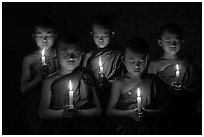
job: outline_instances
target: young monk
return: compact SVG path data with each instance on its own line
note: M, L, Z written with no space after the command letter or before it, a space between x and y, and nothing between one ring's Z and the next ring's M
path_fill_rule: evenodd
M145 74L144 71L146 67L147 63L148 53L148 46L146 41L142 39L138 38L130 38L126 44L126 47L124 51L124 56L123 61L127 69L127 73L122 77L116 80L113 84L112 90L111 91L111 95L107 111L107 115L111 118L107 126L107 134L131 135L144 134L159 134L161 133L159 120L164 116L166 111L168 102L167 98L169 93L167 90L167 85L155 75L151 74ZM142 99L139 102L138 96Z
M95 86L95 81L92 73L86 69L79 66L81 59L83 54L80 41L77 37L71 34L67 34L65 35L60 35L56 41L58 60L59 58L60 69L54 74L45 79L42 86L42 92L40 105L39 110L39 114L42 119L50 120L47 134L97 134L97 123L94 122L94 118L100 116L101 112L100 104L96 95ZM71 96L70 90L73 92Z

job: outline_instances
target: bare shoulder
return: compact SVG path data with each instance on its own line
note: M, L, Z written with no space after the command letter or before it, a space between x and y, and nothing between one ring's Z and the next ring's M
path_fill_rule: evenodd
M85 55L85 58L90 58L92 56L93 52L89 51L91 52L87 52Z
M34 57L33 56L32 54L29 54L24 57L24 61L29 62L27 61L32 61Z
M119 88L123 85L123 80L124 82L123 78L119 78L117 79L113 82L113 86Z
M35 59L36 61L36 59L38 56L38 55L36 51L35 52L28 54L25 56L23 61L28 63L32 63Z
M47 76L44 80L44 82L46 82L50 83L54 81L55 80L61 76L58 75L58 71L54 73Z

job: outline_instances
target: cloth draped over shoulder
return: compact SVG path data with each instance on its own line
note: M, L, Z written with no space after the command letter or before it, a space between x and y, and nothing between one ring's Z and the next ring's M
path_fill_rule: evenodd
M108 80L113 80L118 77L122 76L124 73L124 65L121 60L122 54L123 53L121 49L111 46L109 47L99 51L92 51L92 56L88 59L87 64L87 68L88 68L92 70L96 78L98 77L99 71L99 55L101 58L103 68L103 72L105 76Z

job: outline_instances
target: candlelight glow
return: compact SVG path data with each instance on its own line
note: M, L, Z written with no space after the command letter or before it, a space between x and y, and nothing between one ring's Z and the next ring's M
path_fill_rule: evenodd
M102 63L101 56L99 56L99 63L100 73L104 72L103 71Z
M138 112L141 112L142 110L141 103L142 99L140 95L140 88L138 86L137 93L137 106Z
M46 55L45 54L45 49L42 49L42 56Z
M138 86L137 92L137 96L140 97L140 88Z
M180 65L176 64L176 71L179 71L179 66Z
M41 56L42 61L42 65L47 65L45 61L45 49L42 49L42 53L41 51L42 57Z
M99 55L99 66L102 67L101 55L100 57Z
M72 91L72 83L70 79L69 84L69 90Z
M180 71L179 70L179 66L180 65L176 64L176 76L178 79Z

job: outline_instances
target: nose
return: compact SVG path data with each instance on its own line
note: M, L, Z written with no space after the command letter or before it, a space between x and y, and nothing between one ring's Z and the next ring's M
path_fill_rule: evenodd
M42 40L43 42L47 42L47 38L45 36Z
M74 59L75 58L73 54L69 54L68 57L68 59Z
M140 63L136 63L135 66L135 68L139 68L140 67Z
M103 41L103 37L101 37L100 36L99 41Z
M175 42L174 40L172 43L173 46L176 46L177 44L176 40Z

